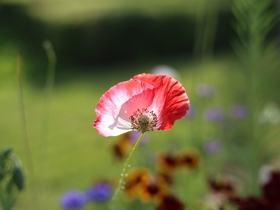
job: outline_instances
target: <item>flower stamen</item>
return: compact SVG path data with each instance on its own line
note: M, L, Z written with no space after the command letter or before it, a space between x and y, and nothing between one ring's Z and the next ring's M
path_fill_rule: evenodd
M131 120L131 128L134 130L140 131L143 133L147 131L153 131L156 127L158 123L158 120L156 114L152 111L150 111L145 108L141 109L143 110L137 109L129 119Z

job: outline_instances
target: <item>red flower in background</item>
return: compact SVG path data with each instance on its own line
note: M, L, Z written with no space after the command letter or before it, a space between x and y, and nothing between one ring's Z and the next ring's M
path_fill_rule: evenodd
M164 197L161 203L156 209L157 210L184 210L185 208L184 209L184 204L177 198L173 195L168 195Z
M189 100L184 88L178 81L166 75L139 74L130 79L129 81L121 82L111 88L101 96L100 100L95 110L97 115L97 119L94 123L93 127L97 129L100 135L106 136L115 136L134 130L142 132L157 130L167 130L171 129L175 121L185 116L189 108Z
M246 197L240 197L236 196L231 198L231 202L235 204L236 205L238 210L279 210L280 208L280 172L278 171L271 171L270 174L269 180L264 184L260 187L262 187L262 193L261 195L256 197L252 196Z

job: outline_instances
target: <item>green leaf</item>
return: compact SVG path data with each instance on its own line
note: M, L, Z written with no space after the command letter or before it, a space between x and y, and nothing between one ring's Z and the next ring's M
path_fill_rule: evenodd
M13 188L14 184L12 179L11 178L6 186L6 193L9 195L11 195L13 191Z
M8 148L3 151L3 156L4 158L8 158L12 153L13 149L12 148Z
M5 176L5 173L0 170L0 183L1 181Z
M12 179L18 190L21 191L24 187L24 182L25 178L22 170L21 169L16 167L15 169L14 167Z

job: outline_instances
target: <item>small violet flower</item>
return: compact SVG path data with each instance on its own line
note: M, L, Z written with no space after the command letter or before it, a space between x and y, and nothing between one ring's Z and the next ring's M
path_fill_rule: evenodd
M63 209L68 210L79 210L83 209L83 208L87 202L87 197L85 193L81 191L77 190L71 190L73 191L69 191L62 195L61 199L60 200L60 204Z
M247 110L245 106L239 105L233 105L231 108L231 114L233 118L238 119L246 119L247 117Z
M204 146L204 149L207 154L216 154L220 152L223 146L221 142L217 140L210 140L206 142Z
M185 116L185 117L190 118L191 118L195 117L196 113L196 108L194 106L190 106L189 110Z
M215 95L215 90L214 86L207 84L201 84L203 83L199 84L196 87L196 93L198 97L203 98L213 98Z
M130 141L133 145L136 143L139 138L141 134L140 132L132 131L133 132L129 132L128 137ZM148 139L148 135L145 135L142 140L140 144L144 144L146 143Z
M172 128L175 121L185 116L189 108L189 100L184 88L179 82L167 75L156 75L143 73L135 76L131 79L129 81L121 82L111 88L101 96L100 100L95 110L97 118L92 126L103 136L116 136L131 131L138 131L142 133L155 130L168 130Z
M222 109L216 108L212 108L210 109L211 108L204 110L204 114L205 120L209 121L222 122L223 122L225 118L224 111Z
M101 182L94 185L87 190L87 194L89 199L90 200L94 202L103 202L108 200L111 196L113 192L112 186L109 184L105 182Z

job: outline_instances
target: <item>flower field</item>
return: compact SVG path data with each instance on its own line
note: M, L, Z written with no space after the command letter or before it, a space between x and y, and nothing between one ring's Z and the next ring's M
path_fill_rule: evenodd
M195 42L191 53L161 57L141 58L121 63L111 63L107 65L66 65L60 62L61 50L56 55L56 46L48 41L43 42L44 59L39 52L35 60L31 58L33 54L18 52L19 44L7 41L0 50L0 192L0 203L3 210L91 210L257 210L261 209L276 210L280 208L280 143L279 139L280 117L279 77L280 73L279 46L271 37L277 25L274 21L277 16L272 6L259 0L234 0L231 11L236 21L232 24L237 36L231 42L232 48L218 51L214 50L215 17L212 13L205 26L198 24L201 19L197 20ZM68 7L68 13L56 14L65 21L73 8ZM147 5L143 3L138 9L145 10ZM134 8L134 4L127 4L128 9ZM33 15L40 15L34 10L30 7ZM251 3L258 3L259 6L251 7ZM46 70L35 71L37 66ZM46 17L42 6L42 19ZM119 5L111 5L116 11Z
M2 145L12 147L14 151L22 160L26 177L25 189L21 192L14 209L31 209L44 208L60 209L60 200L62 195L68 191L77 190L85 192L93 185L103 181L110 184L111 188L116 190L125 159L135 143L135 137L101 137L92 126L93 122L96 118L94 110L99 98L108 87L124 79L120 76L114 74L103 77L90 76L73 78L71 83L60 86L54 88L48 131L44 139L41 135L44 129L44 91L36 89L25 83L24 92L30 151L26 147L26 142L22 141L19 114L16 76L13 72L11 77L1 84L1 97L3 101L1 105L1 121ZM189 209L203 208L204 205L216 205L220 198L218 194L213 193L208 181L213 178L213 182L218 180L233 181L236 189L241 195L252 194L251 171L251 164L246 162L249 158L250 143L244 137L248 123L248 112L243 101L239 100L238 94L244 84L241 79L238 86L234 85L235 78L242 78L242 75L235 70L239 65L232 55L220 57L208 63L196 64L180 59L169 60L169 65L176 69L179 80L187 91L191 104L191 108L187 115L176 122L172 130L148 132L136 152L131 164L131 169L145 168L153 177L161 171L171 175L172 184L165 184L167 190ZM280 145L275 136L279 127L277 115L277 105L267 104L269 111L276 114L263 117L268 121L262 126L266 131L264 138L267 146L262 148L260 155L267 158L272 157L262 165L278 165L276 148ZM129 194L124 197L124 208L154 209L158 202L152 202L149 197L140 199L135 195L130 198ZM104 202L93 202L86 205L84 209L105 209L110 201ZM177 166L175 159L186 156L187 160L181 166ZM131 75L143 72L136 64L135 69L130 66ZM156 64L148 63L144 68L151 72ZM31 154L34 172L30 171L29 155ZM127 79L132 76L128 74Z

